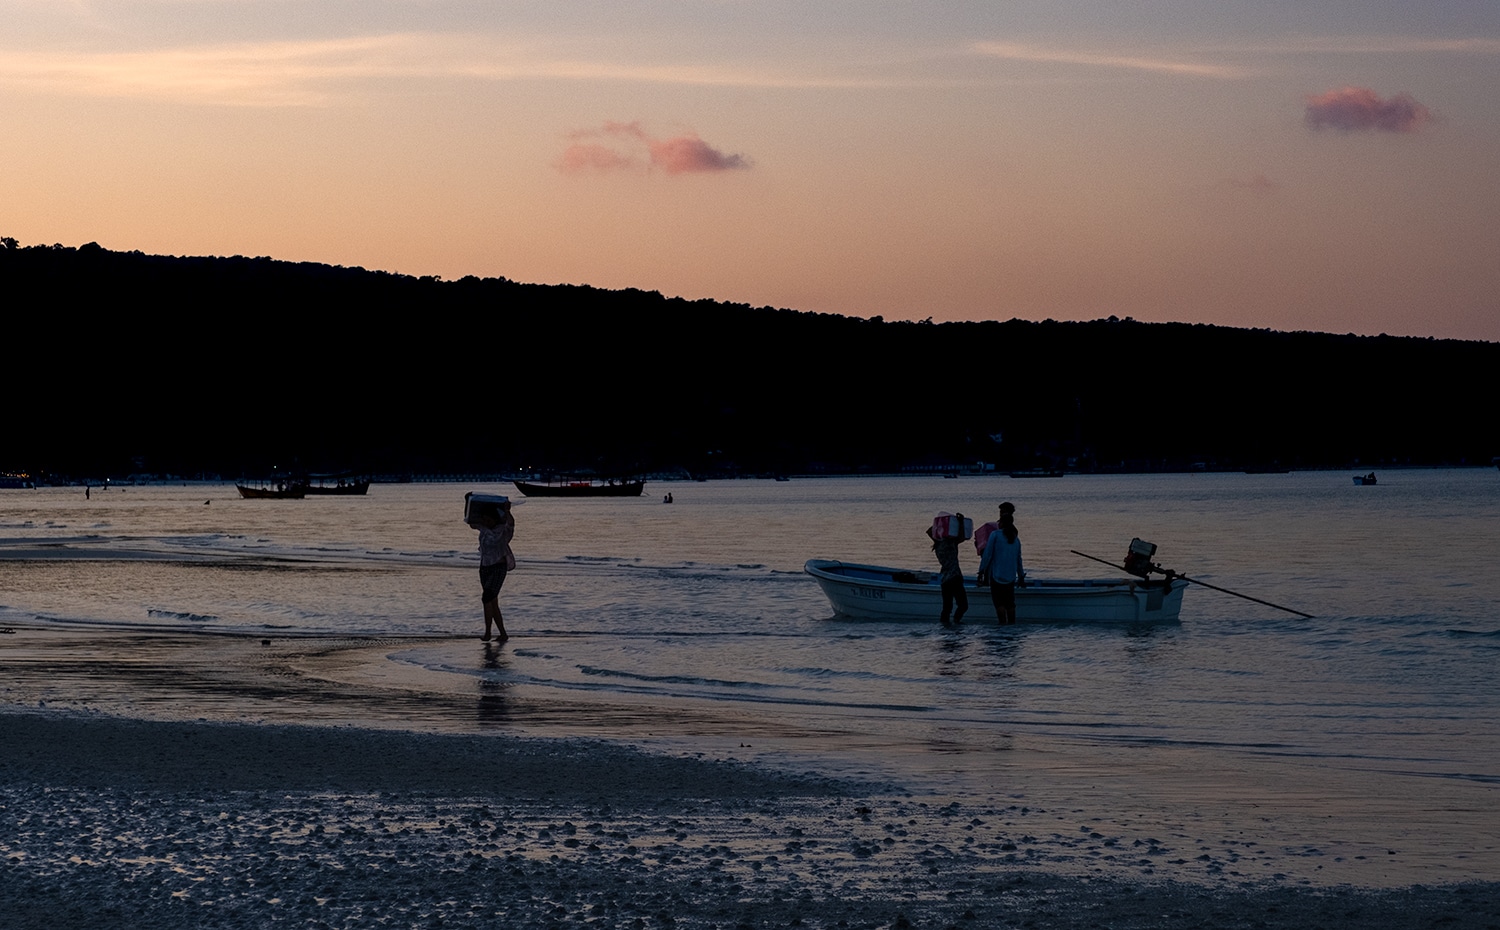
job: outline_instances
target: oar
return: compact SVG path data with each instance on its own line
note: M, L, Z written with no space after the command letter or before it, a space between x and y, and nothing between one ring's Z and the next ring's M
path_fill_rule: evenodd
M1297 615L1303 618L1312 619L1312 615L1208 583L1174 572L1173 577L1270 607ZM1074 554L1111 566L1125 572L1125 567L1076 550L1069 550ZM1165 571L1158 567L1153 565L1156 570Z

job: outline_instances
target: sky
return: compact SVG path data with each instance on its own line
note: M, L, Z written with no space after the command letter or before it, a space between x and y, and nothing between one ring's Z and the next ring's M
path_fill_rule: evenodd
M58 243L181 255L262 255L456 279L468 275L616 288L863 317L946 320L1107 318L1500 341L1500 3L1495 0L961 0L545 0L0 0L0 233L26 245Z

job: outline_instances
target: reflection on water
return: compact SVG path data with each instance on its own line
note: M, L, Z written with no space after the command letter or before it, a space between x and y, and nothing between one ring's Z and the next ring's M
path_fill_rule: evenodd
M480 666L483 672L477 679L478 698L476 720L481 727L496 727L515 722L508 698L508 693L514 686L502 680L511 663L505 653L504 644L493 641L482 643L483 658Z

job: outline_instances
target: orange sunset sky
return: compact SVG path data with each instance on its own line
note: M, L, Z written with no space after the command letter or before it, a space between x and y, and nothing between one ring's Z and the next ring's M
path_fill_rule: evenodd
M470 274L544 283L578 283L886 319L1092 319L1114 314L1144 320L1500 341L1500 4L1492 0L1296 0L955 0L943 3L884 0L581 0L0 0L0 236L170 254L265 255L455 278Z

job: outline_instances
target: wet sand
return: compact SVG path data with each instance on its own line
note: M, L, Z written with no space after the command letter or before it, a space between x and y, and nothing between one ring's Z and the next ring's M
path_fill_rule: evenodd
M472 694L450 707L479 732L416 732L396 726L403 713L443 714L441 689L386 708L380 728L348 725L357 713L404 689L381 690L368 655L392 644L262 643L235 638L179 643L158 634L89 635L19 630L0 645L0 832L0 925L7 928L331 926L882 927L1500 927L1500 883L1445 880L1441 868L1415 871L1434 877L1413 885L1408 851L1372 815L1356 823L1316 815L1337 806L1316 784L1273 808L1243 800L1209 818L1191 804L1164 813L1128 795L1144 781L1101 781L1096 772L1063 772L960 799L884 784L733 761L728 747L690 758L646 751L615 740L519 737L579 710L506 695L503 714L477 725ZM1496 811L1480 808L1455 815L1493 837ZM1451 874L1487 879L1482 859ZM327 675L308 684L308 663ZM1328 842L1288 843L1291 834Z
M1027 833L1027 814L1017 809L930 803L809 776L776 774L733 763L662 758L603 743L275 726L146 722L59 714L7 713L0 742L0 891L10 928L135 927L398 926L885 927L1494 927L1500 920L1500 884L1480 884L1376 890L1301 887L1289 881L1174 880L1171 862L1191 853L1095 833L1077 841ZM1136 880L1069 874L1091 848L1152 873Z

